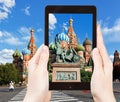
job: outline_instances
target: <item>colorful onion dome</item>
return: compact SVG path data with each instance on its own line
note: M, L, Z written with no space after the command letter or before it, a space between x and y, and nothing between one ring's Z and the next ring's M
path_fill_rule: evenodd
M21 54L18 50L17 48L13 54L13 57L17 57L21 58Z
M76 48L75 47L76 51L85 51L84 45L83 47L81 44L78 44Z
M59 41L64 41L68 43L69 43L69 37L66 35L68 34L66 34L63 32L61 33L56 36L57 38L56 37L57 41L61 42Z
M52 42L49 44L49 49L51 50L55 50L56 48L55 44Z
M69 22L73 22L73 19L71 18L70 17Z
M22 54L25 55L30 55L30 50L26 48L25 47L22 51Z
M92 43L88 38L87 36L84 42L83 41L83 46L88 45L92 45Z

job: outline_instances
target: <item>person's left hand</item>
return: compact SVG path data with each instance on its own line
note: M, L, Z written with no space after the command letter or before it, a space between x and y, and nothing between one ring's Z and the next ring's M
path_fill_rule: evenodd
M49 51L47 46L43 45L37 50L37 51L35 55L33 57L28 63L28 85L26 95L24 99L24 102L49 102L51 97L51 94L49 90L49 84L47 66L49 55Z

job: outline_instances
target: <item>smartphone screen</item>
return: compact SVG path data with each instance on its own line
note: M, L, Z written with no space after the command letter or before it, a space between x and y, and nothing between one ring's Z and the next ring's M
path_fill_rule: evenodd
M48 18L48 36L49 56L48 68L49 76L49 82L52 83L56 83L60 85L60 84L64 86L63 84L69 84L71 83L75 85L77 82L77 84L82 83L89 83L91 79L93 67L93 64L91 54L93 47L94 38L93 35L93 13L66 13L51 12L47 14Z

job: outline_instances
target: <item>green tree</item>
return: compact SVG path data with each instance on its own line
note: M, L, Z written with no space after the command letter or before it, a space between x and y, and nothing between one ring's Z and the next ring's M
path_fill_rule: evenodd
M8 82L13 81L17 83L17 81L18 83L20 78L18 77L20 77L19 74L19 72L14 66L12 63L7 63L4 65L0 65L0 85L4 85L10 83Z
M83 69L80 70L81 74L81 82L90 82L91 80L92 72L88 71L86 71Z

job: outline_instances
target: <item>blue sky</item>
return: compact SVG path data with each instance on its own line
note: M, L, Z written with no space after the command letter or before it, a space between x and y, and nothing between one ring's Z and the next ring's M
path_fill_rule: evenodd
M29 30L32 28L34 28L35 32L35 36L37 48L38 47L43 43L44 43L44 17L45 19L44 13L44 9L46 5L95 5L97 8L97 21L101 26L104 39L106 47L108 51L110 57L113 58L113 54L116 49L119 51L120 51L120 13L120 5L119 7L120 1L118 0L99 0L101 1L95 0L49 0L0 0L0 63L12 62L12 58L11 56L14 51L16 48L16 47L21 51L28 44L30 35Z
M66 34L67 34L69 26L70 26L69 23L69 19L71 19L72 17L73 21L73 28L76 35L78 39L80 44L84 44L83 43L86 38L87 35L88 37L92 42L92 31L93 33L92 28L92 14L75 14L69 13L71 14L49 14L49 33L50 37L49 42L53 41L55 38L56 34L59 34L63 32Z

